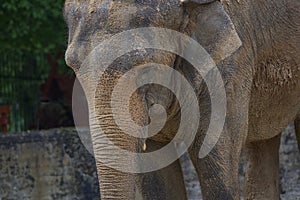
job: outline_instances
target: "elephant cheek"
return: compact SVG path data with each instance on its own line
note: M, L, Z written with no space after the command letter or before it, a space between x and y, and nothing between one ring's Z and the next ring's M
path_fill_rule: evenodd
M238 50L242 43L237 33L233 23L220 2L214 2L214 3L201 7L201 9L192 19L192 27L190 27L191 32L191 36L199 42L208 52L212 57L217 64L221 61L228 57Z

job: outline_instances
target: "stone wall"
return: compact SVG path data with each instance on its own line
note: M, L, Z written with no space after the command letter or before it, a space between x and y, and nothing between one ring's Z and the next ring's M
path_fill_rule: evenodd
M75 130L53 130L51 131L37 132L18 134L14 134L0 135L0 200L25 200L29 199L38 200L55 200L59 199L70 200L89 199L87 200L99 199L99 193L97 176L95 162L92 156L85 148L82 144Z
M86 149L83 145L75 130L69 129L67 130L55 130L31 133L0 135L0 200L94 200L99 199L99 195L98 182L94 158ZM280 155L280 183L281 199L288 200L295 199L300 200L300 158L294 133L293 127L289 126L284 132L281 142ZM186 154L181 159L186 182L189 199L193 200L200 199L200 188L196 174L192 165ZM243 183L245 170L242 166L240 178ZM88 134L84 141L89 142Z

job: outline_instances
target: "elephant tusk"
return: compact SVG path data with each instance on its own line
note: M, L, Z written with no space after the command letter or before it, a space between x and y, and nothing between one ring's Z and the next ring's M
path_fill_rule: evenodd
M146 151L147 147L146 143L146 139L145 141L142 148L143 151Z

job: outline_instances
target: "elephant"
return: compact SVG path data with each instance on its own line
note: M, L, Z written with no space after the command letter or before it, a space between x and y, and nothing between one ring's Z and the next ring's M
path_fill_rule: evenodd
M193 88L198 104L188 114L192 115L200 110L199 120L186 126L182 130L184 138L194 137L191 144L185 148L197 172L201 187L203 199L239 199L241 195L238 174L241 153L244 148L246 154L245 199L279 199L279 151L281 132L290 123L295 121L297 139L300 143L300 47L300 0L180 0L91 0L87 1L65 0L64 15L69 30L68 45L65 57L66 63L74 70L84 89L89 106L90 127L94 153L100 155L101 159L96 159L101 199L134 199L137 190L144 199L187 199L184 181L179 160L175 160L168 165L154 170L135 172L128 170L122 170L122 166L137 166L143 168L138 161L138 155L156 152L172 142L180 126L182 111L179 100L172 90L152 82L136 89L128 99L122 98L127 92L126 88L115 93L118 82L128 71L132 72L130 78L124 79L123 83L139 85L138 81L143 81L143 74L147 74L145 79L166 79L180 89L182 82L174 78L178 71ZM105 53L119 50L124 42L129 48L134 42L137 47L141 39L139 35L127 34L128 38L118 42L109 39L125 31L136 30L145 30L140 28L153 28L143 34L157 41L165 42L169 44L176 43L176 35L167 37L155 33L153 27L175 31L188 37L200 44L214 62L223 84L210 84L215 88L225 91L225 98L215 98L210 95L209 84L191 63L197 56L187 59L166 49L146 48L139 48L118 56L112 63L101 62L97 60L103 58ZM226 102L224 120L224 124L216 142L206 156L198 156L204 144L213 114L212 101ZM165 116L164 124L157 134L150 137L138 137L128 134L130 131L143 130L140 135L146 134L145 129L136 129L136 127L148 127L152 123L161 123L160 116ZM155 68L149 78L148 68L143 67L145 63L158 63L175 71L171 73L161 72L162 67ZM109 154L115 146L136 156L125 158ZM155 166L168 159L168 154L154 154L160 158L154 157L150 162ZM183 102L190 102L192 97L181 88L180 93L184 98ZM122 117L124 105L128 103L130 101L128 111L131 117ZM176 152L181 144L180 137L169 152ZM197 124L194 136L188 132L188 127ZM200 56L200 52L190 51L184 55L195 54ZM112 106L111 99L118 95L117 101ZM188 44L183 41L180 47L184 50ZM96 72L87 66L98 66ZM186 121L193 121L193 117L186 116ZM120 122L128 131L119 128ZM121 115L119 119L113 116L117 113ZM213 71L209 76L216 77ZM121 109L114 111L113 106Z

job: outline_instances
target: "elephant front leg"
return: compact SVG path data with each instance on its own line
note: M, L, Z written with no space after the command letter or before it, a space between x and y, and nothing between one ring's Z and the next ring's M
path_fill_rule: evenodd
M240 153L241 151L240 144L237 148L235 145L241 142L231 141L227 142L225 146L221 145L217 145L205 158L201 159L198 156L194 148L190 151L191 159L197 172L200 183L203 196L203 199L212 200L235 200L239 199L239 185L238 172Z
M228 101L227 108L227 113L224 126L217 143L206 157L202 158L199 157L199 152L203 142L204 132L200 130L192 147L190 147L189 152L191 159L198 174L204 200L235 200L240 199L240 194L238 173L241 150L247 136L247 121L248 117L247 107L239 104L238 102L244 102L236 97L235 101ZM202 120L202 127L208 125L204 123L207 120Z

